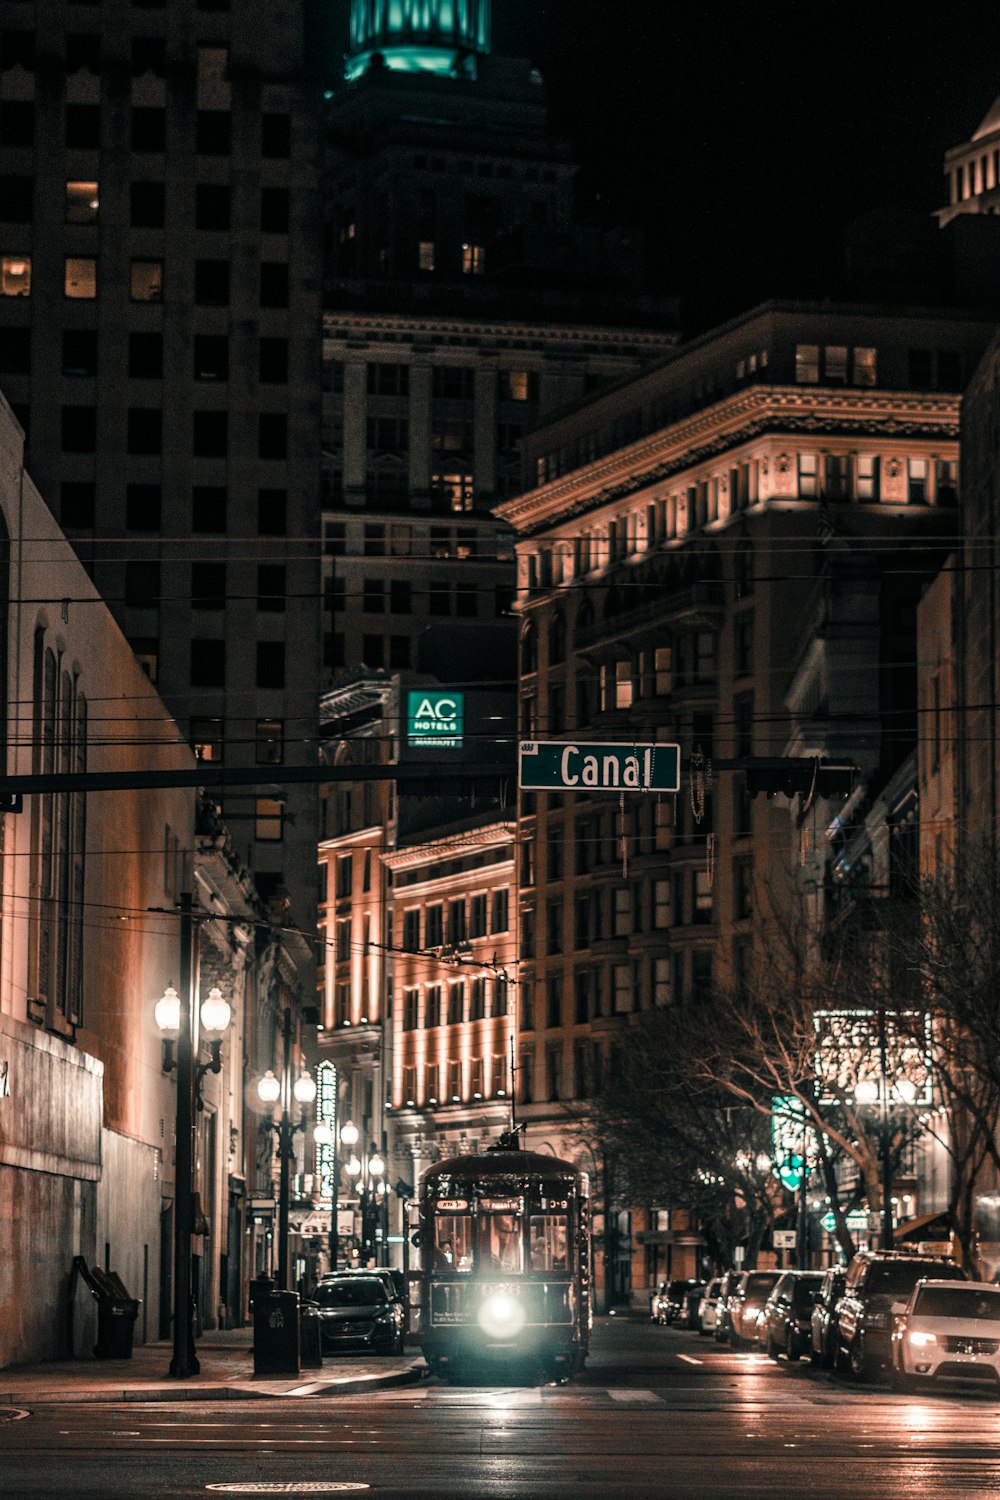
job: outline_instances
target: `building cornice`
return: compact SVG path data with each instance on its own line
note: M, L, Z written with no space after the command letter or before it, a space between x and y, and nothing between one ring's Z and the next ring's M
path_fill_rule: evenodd
M348 343L353 338L377 341L383 339L392 341L401 333L419 343L438 344L443 339L460 334L466 338L493 343L501 341L509 347L511 339L544 340L547 346L559 344L571 345L595 341L625 346L641 345L655 351L665 352L677 346L679 336L671 332L649 328L624 329L620 326L573 324L434 316L421 317L396 314L345 311L323 313L323 337L334 342L344 342L338 330L349 327ZM451 346L451 352L457 352L457 346Z
M479 829L467 830L453 836L388 852L382 855L382 862L394 871L411 869L444 858L467 853L473 850L497 847L514 841L516 833L516 824L507 821L488 825ZM426 879L454 878L435 876L429 872ZM497 867L490 866L491 871Z
M959 440L959 396L848 388L837 389L794 386L754 386L537 488L495 507L495 513L523 535L609 504L763 435L803 434Z

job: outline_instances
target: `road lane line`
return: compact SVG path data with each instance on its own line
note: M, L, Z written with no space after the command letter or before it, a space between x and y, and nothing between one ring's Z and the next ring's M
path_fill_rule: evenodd
M696 1357L686 1354L679 1354L675 1357L685 1362L696 1365L700 1365L704 1363L704 1361Z

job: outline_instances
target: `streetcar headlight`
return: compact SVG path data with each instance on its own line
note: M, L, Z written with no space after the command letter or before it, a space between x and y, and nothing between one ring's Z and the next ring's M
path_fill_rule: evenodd
M480 1327L487 1336L493 1338L513 1338L519 1334L525 1324L525 1311L519 1299L506 1293L497 1292L487 1297L479 1308L478 1319Z

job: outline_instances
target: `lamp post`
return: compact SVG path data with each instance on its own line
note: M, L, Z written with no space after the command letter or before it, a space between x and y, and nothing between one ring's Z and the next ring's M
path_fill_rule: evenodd
M373 1142L361 1158L352 1153L346 1164L346 1172L357 1185L361 1214L362 1228L361 1237L363 1258L367 1259L367 1251L370 1245L373 1258L378 1262L377 1248L379 1241L376 1229L386 1205L385 1160ZM349 1149L355 1147L360 1137L358 1128L348 1120L341 1133L341 1140ZM384 1232L382 1236L383 1256L385 1239Z
M889 1094L895 1093L902 1104L914 1104L917 1088L909 1078L890 1080L886 1070L884 1030L880 1039L881 1075L879 1079L862 1079L854 1086L855 1101L862 1104L879 1104L878 1128L881 1193L881 1249L893 1249L894 1231L892 1205L891 1113L892 1101Z
M191 893L183 892L180 899L180 989L169 986L154 1008L154 1018L163 1039L164 1071L177 1071L175 1198L173 1260L174 1266L173 1353L168 1373L184 1379L200 1372L194 1341L194 1304L191 1281L191 1241L194 1228L193 1137L196 1110L203 1108L201 1085L205 1072L220 1073L222 1038L231 1021L231 1008L217 987L212 989L196 1015L194 1003L195 976L194 917ZM210 1044L210 1060L206 1064L196 1061L199 1038L197 1023L200 1018L200 1032Z
M257 1085L258 1096L264 1104L272 1107L280 1101L281 1111L279 1120L270 1122L278 1138L279 1177L278 1236L278 1267L277 1286L283 1290L289 1290L289 1222L291 1162L294 1158L294 1134L307 1128L307 1107L316 1097L316 1084L311 1075L305 1072L292 1083L292 1010L287 1006L283 1016L282 1035L282 1072L280 1080L272 1070L267 1070ZM301 1106L300 1120L293 1122L291 1118L292 1099Z

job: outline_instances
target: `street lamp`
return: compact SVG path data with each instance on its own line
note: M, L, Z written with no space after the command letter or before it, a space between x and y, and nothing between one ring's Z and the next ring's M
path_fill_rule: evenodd
M309 1073L304 1073L292 1082L291 1042L292 1038L292 1010L286 1006L283 1018L282 1036L283 1040L282 1074L280 1078L269 1068L258 1082L257 1090L260 1100L269 1108L281 1101L280 1119L270 1123L278 1138L279 1176L278 1237L278 1267L277 1286L288 1291L289 1247L290 1168L294 1155L294 1136L297 1131L305 1131L308 1123L307 1108L316 1098L316 1082ZM293 1100L301 1106L301 1118L294 1123L291 1118L291 1105Z
M192 895L185 891L180 898L180 988L169 985L154 1007L154 1018L163 1040L163 1070L177 1072L175 1204L173 1257L174 1269L173 1352L169 1374L184 1378L200 1373L194 1342L194 1304L191 1281L191 1241L194 1229L193 1142L195 1111L203 1108L202 1081L206 1072L220 1073L222 1038L231 1021L231 1008L218 987L214 987L200 1006L200 1036L209 1042L209 1062L195 1061L199 1037L195 1024L194 991L195 983L194 922Z
M385 1219L387 1203L385 1177L386 1163L376 1145L372 1143L361 1159L352 1151L361 1137L357 1127L349 1120L341 1130L341 1142L352 1152L344 1168L357 1187L361 1214L362 1228L361 1237L363 1257L367 1259L367 1251L370 1246L374 1259L378 1260L378 1245L377 1228L381 1220L383 1232L381 1238L383 1257L385 1246Z

